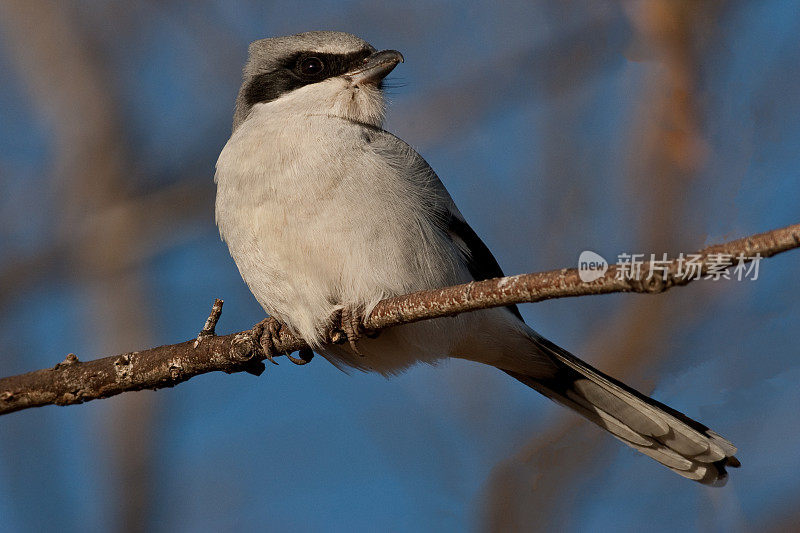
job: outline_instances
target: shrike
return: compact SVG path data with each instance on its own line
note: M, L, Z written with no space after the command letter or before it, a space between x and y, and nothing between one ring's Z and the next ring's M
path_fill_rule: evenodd
M685 477L707 484L723 484L727 466L740 466L731 443L707 427L613 379L532 331L524 322L516 306L479 311L387 329L376 337L359 335L342 317L357 317L383 298L504 275L491 253L467 223L434 171L414 149L382 128L385 108L382 81L404 57L395 50L378 51L365 41L351 34L319 31L252 42L235 108L232 135L219 156L216 173L216 221L246 284L269 315L287 325L334 365L391 375L419 362L432 363L444 357L461 358L494 366L560 404L570 408L630 446ZM333 322L342 319L351 344L326 343Z

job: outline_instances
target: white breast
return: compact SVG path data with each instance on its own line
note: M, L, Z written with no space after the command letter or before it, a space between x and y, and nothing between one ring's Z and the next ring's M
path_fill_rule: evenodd
M431 217L432 210L441 209L449 197L415 152L388 134L343 119L325 116L301 117L274 110L268 105L257 105L248 119L236 130L218 158L216 179L218 187L216 206L217 224L244 279L265 311L288 324L307 341L315 345L332 312L343 305L361 304L370 307L384 297L465 281L469 277L457 251Z

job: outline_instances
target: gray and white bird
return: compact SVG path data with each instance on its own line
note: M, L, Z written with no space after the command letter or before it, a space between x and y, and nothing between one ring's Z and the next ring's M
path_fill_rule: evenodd
M570 408L627 444L685 477L707 484L723 484L727 466L739 466L733 445L709 428L609 377L528 328L516 307L491 309L386 329L375 338L360 338L351 345L326 343L333 317L345 310L370 310L382 298L504 275L491 253L467 223L434 171L414 149L382 128L385 109L382 81L404 57L395 50L378 51L364 40L347 33L318 31L252 42L235 108L232 135L220 154L216 169L216 221L246 284L269 315L287 325L334 365L391 375L419 362L431 363L450 356L492 365L560 404Z

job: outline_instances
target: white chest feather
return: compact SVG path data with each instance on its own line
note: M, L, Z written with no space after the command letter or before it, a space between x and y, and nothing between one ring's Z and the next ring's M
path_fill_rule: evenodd
M266 106L256 106L251 116L236 130L218 159L216 215L220 231L246 283L267 312L288 324L311 344L319 343L321 332L336 307L357 304L369 307L387 296L464 281L468 276L457 251L431 213L445 209L449 200L437 179L410 148L382 131L338 118L320 115L302 117L277 111Z

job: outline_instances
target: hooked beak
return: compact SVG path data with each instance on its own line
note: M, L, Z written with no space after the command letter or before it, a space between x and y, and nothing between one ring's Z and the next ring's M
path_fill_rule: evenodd
M354 84L377 84L391 72L395 68L398 63L404 62L403 56L399 51L393 50L383 50L375 53L366 58L361 66L345 74Z

